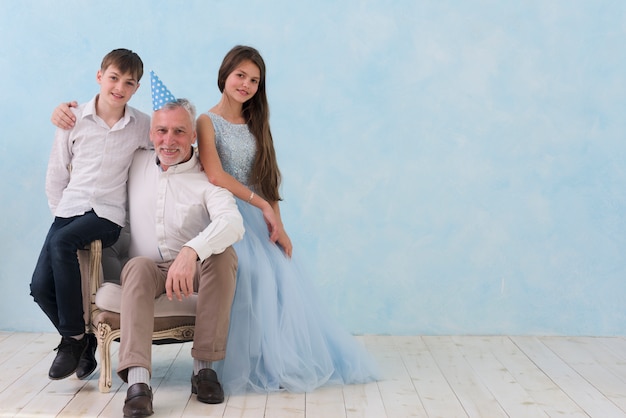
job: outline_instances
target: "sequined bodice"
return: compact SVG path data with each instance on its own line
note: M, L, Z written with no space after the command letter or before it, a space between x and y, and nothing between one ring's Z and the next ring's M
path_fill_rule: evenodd
M213 124L215 132L215 144L224 170L240 182L246 185L250 185L250 176L256 153L256 141L254 137L250 132L246 124L234 124L211 112L207 112Z

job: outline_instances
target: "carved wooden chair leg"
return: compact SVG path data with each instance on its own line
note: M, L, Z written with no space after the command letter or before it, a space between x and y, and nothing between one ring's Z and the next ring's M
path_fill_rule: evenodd
M101 366L100 370L99 387L100 392L107 394L112 386L112 373L111 350L111 344L115 338L119 337L119 332L112 331L109 325L105 323L99 323L97 336L98 338L98 345L100 349L100 362Z

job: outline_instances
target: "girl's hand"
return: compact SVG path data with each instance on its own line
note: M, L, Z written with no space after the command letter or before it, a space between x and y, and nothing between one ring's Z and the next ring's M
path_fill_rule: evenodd
M291 258L293 249L291 241L289 237L281 224L279 227L277 244L280 246L287 257Z
M278 202L271 202L270 205L276 220L276 225L272 236L277 236L276 240L271 240L279 245L287 257L291 258L293 249L291 241L289 237L284 229L282 222L280 218L280 210Z
M51 117L51 122L56 126L62 129L67 130L73 128L75 123L75 117L69 107L77 107L78 105L76 101L66 103L62 103L54 109L53 113Z
M262 213L270 235L270 240L275 243L279 238L279 233L278 222L276 216L272 207L268 204L262 211Z

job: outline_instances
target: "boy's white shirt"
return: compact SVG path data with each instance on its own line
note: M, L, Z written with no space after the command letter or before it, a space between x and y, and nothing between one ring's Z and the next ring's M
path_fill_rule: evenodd
M46 190L49 206L54 216L66 218L81 215L93 209L98 216L109 220L123 227L126 219L126 185L128 177L128 170L136 149L152 147L149 138L150 120L149 116L127 105L123 116L111 129L96 114L95 104L97 95L91 100L72 109L76 117L75 127L69 130L57 129L49 160L46 178Z

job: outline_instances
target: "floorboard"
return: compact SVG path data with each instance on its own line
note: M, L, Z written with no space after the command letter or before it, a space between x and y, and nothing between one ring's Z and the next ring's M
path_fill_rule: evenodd
M565 361L549 347L550 340L558 337L539 338L535 337L516 337L513 341L528 355L538 368L542 370L557 386L581 407L586 414L593 417L617 418L626 416L622 411L601 392L576 371L574 367Z
M190 378L192 370L191 343L153 346L154 417L285 418L372 418L525 417L626 418L626 337L484 336L372 336L358 337L378 362L381 372L381 380L367 384L323 387L308 393L279 393L227 396L224 403L217 405L200 404L190 390ZM80 381L75 376L59 381L48 380L47 375L59 337L53 334L0 332L0 417L120 417L127 387L114 372L112 391L103 394L98 391L99 369L88 380ZM113 343L113 368L117 367L118 343Z

